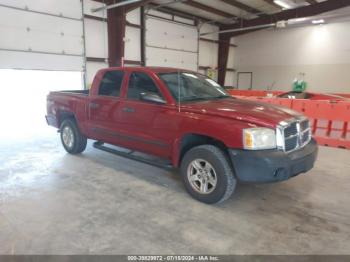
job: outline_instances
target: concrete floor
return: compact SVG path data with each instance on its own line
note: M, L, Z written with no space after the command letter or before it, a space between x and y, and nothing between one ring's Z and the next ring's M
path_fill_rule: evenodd
M185 191L177 173L169 172L93 149L90 143L86 152L78 156L72 156L65 153L60 144L58 136L53 130L52 135L20 141L0 140L0 254L186 254L350 254L350 151L339 149L321 147L316 167L310 172L282 183L262 185L239 185L233 197L223 204L214 206L205 205L192 199Z

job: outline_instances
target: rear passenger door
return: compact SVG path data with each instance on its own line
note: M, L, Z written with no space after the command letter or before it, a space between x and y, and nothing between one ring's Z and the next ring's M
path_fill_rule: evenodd
M163 98L164 97L153 79L148 73L139 71L129 72L126 96L124 100L121 103L119 113L120 127L128 142L128 147L148 153L167 157L171 155L171 145L169 138L174 130L170 130L171 126L168 122L170 121L167 113L169 109L166 103L162 104L141 100L141 93L155 94Z
M119 128L118 119L118 113L120 105L120 99L124 76L124 71L112 70L114 71L106 71L102 77L101 81L98 88L98 91L90 97L88 108L89 123L88 124L90 133L92 137L97 140L102 140L105 142L114 143L118 143L120 142L118 138L113 132Z

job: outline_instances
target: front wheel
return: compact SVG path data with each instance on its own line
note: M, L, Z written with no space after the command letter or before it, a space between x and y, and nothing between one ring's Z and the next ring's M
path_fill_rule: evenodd
M223 151L217 147L212 145L202 145L193 148L186 153L181 163L181 175L186 188L190 195L199 201L210 204L223 202L231 196L235 189L237 181L234 176L233 171L227 158L227 157Z
M82 152L85 150L87 143L87 138L82 134L81 133L76 123L73 119L67 119L62 122L60 129L61 139L61 141L63 146L68 153L73 154L77 154Z

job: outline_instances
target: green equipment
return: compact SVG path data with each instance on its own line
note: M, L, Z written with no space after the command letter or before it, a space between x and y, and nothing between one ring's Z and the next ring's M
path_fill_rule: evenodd
M294 81L293 82L293 91L296 92L300 92L300 93L305 91L307 87L307 84L305 80L304 79L305 74L304 73L300 73L300 77L299 79L297 78L296 77Z

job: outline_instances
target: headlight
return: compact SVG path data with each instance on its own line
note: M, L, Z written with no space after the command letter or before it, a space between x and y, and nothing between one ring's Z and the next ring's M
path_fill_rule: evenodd
M275 130L267 128L249 128L243 130L243 139L244 149L253 150L271 149L276 148L276 135Z

